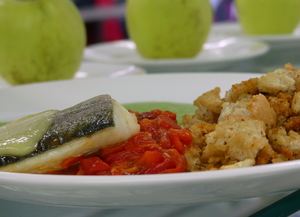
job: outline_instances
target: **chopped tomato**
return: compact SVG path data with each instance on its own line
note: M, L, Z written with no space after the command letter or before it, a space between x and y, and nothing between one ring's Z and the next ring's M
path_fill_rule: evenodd
M106 171L106 170L110 169L110 166L102 160L101 160L99 156L94 156L92 157L83 159L80 161L83 172L87 175L94 175L98 172Z
M72 157L65 160L61 163L62 168L67 168L73 165L78 163L78 162L85 157L81 156L78 156L76 157Z
M182 172L186 171L186 161L184 157L185 156L180 155L177 150L173 149L167 149L165 153L169 155L171 160L173 160L175 167L171 168L169 168L163 171L163 173L175 173Z

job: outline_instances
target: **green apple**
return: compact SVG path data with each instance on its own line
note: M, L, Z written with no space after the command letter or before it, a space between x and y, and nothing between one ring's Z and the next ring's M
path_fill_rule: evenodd
M84 48L86 44L86 33L83 21L74 3L70 0L0 0L0 74L5 80L14 85L37 82L72 78L76 72L81 62Z
M295 29L299 22L300 16L300 0L235 0L238 16L239 21L245 33L251 35L256 35L279 34L290 34Z
M126 23L127 29L130 39L135 42L137 50L144 58L151 58L155 59L166 58L184 58L193 57L199 53L209 34L213 16L213 12L209 0L127 0L126 11Z

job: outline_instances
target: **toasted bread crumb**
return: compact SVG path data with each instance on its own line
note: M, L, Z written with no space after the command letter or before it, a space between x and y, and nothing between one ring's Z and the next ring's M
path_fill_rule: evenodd
M208 91L197 98L194 103L198 108L194 115L186 115L183 119L184 126L190 129L194 139L194 143L197 147L197 154L194 152L192 163L197 161L196 166L190 166L191 171L199 171L225 169L231 169L265 164L278 163L290 160L300 159L300 70L294 68L291 64L287 63L283 69L279 69L257 78L253 78L233 85L225 94L224 98L220 97L220 88L216 87L210 91Z

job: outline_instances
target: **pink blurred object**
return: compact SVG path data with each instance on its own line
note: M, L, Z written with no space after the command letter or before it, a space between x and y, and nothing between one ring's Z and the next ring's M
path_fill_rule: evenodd
M124 39L125 37L121 20L116 18L110 18L105 20L104 20L99 23L100 33L101 37L101 41L112 41ZM94 0L94 4L99 7L112 7L115 5L115 1L113 0Z

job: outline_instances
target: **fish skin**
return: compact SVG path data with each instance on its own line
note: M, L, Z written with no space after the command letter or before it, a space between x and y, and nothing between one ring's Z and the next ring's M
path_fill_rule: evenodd
M81 137L90 135L100 130L110 127L114 127L115 125L113 118L113 101L109 95L101 95L88 100L67 109L57 112L53 118L53 123L47 131L44 136L41 140L38 145L38 149L43 152L49 149L54 148L72 140Z
M61 164L63 160L71 157L75 157L83 155L87 155L99 150L102 147L123 141L139 131L140 129L135 116L127 111L127 110L108 95L100 95L69 108L58 112L53 118L53 123L47 131L43 138L38 142L37 150L30 154L17 159L17 162L14 161L13 156L0 156L7 157L9 164L0 168L0 171L34 173L47 173L62 169Z

